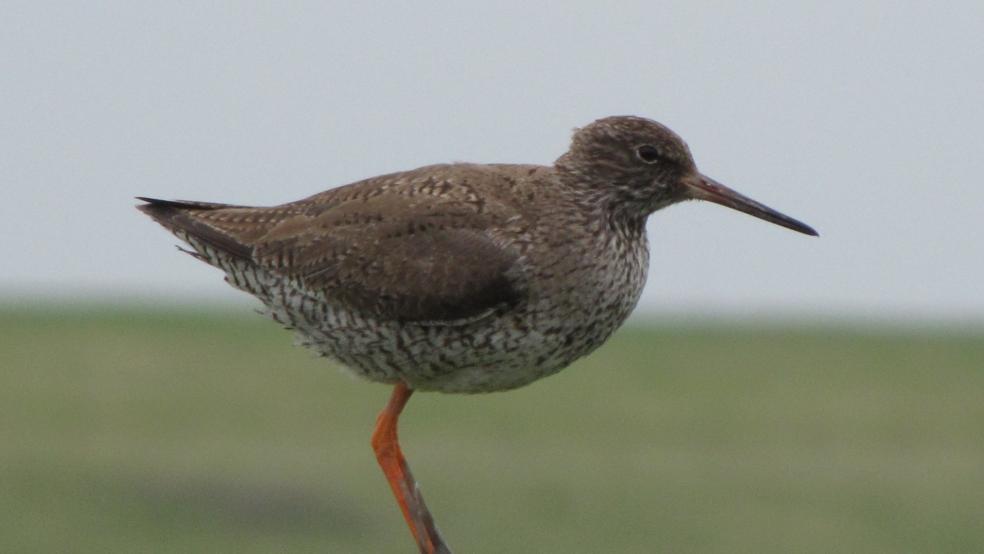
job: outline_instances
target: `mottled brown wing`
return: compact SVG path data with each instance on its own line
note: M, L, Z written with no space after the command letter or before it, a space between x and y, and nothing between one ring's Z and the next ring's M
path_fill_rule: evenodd
M523 295L523 278L518 254L496 242L491 234L496 223L503 221L503 214L487 209L480 213L474 206L452 201L416 198L412 203L395 195L381 195L370 199L286 218L257 241L253 254L254 261L266 269L288 275L306 290L334 303L386 319L439 323L466 322L491 313L495 308L517 302Z

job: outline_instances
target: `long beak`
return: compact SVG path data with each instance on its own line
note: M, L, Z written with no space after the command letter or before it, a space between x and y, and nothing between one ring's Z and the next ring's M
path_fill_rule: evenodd
M695 173L694 177L685 181L688 195L692 198L717 203L798 232L813 236L819 236L817 232L809 226L747 197L702 174Z

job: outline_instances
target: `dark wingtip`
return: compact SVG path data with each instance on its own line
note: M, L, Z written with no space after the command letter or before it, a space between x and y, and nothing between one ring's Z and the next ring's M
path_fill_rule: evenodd
M204 211L229 208L241 208L242 206L221 203L181 200L167 200L149 197L137 196L136 199L146 203L135 207L145 213L151 214L158 213L166 213L171 210L184 211Z
M137 196L136 199L146 203L137 205L136 208L141 211L148 214L155 213L160 213L168 208L177 208L182 207L181 203L165 200L147 197Z
M156 199L146 197L142 197L138 196L136 199L145 203L139 204L134 207L144 213L150 214L154 207L159 205L160 201Z
M167 200L147 197L137 196L136 199L146 202L142 207L150 206L167 207L186 209L213 209L221 207L228 207L228 205L203 202L175 200Z
M175 234L180 232L179 237L189 243L189 236L198 241L233 256L248 259L251 254L251 248L220 230L197 219L196 212L207 211L238 206L206 202L165 200L138 196L134 198L146 202L135 207Z
M182 212L169 201L145 197L137 197L135 198L146 203L135 205L136 209L150 217L167 228L172 230L174 219Z

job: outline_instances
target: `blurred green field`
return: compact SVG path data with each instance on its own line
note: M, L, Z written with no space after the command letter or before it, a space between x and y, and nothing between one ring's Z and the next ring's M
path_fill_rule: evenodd
M401 431L404 448L450 546L461 553L686 552L822 553L984 552L984 334L778 325L665 325L626 328L596 354L555 376L515 392L479 396L417 395L408 406ZM291 344L290 334L258 316L173 310L5 308L0 313L0 552L302 552L367 553L414 552L410 537L367 444L372 425L390 390L357 381Z

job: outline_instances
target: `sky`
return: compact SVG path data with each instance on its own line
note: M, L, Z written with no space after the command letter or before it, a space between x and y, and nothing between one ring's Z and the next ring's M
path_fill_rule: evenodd
M635 114L662 121L686 139L701 171L816 228L821 238L807 237L709 203L686 203L655 213L648 222L652 265L640 312L737 316L783 315L924 320L984 321L984 61L984 2L620 2L615 7L593 2L254 3L14 2L5 2L0 25L0 256L0 302L30 303L69 299L105 299L197 304L246 302L246 297L224 284L218 271L174 250L175 239L133 208L136 195L263 205L285 202L369 176L447 161L550 163L566 149L572 129L608 115Z

